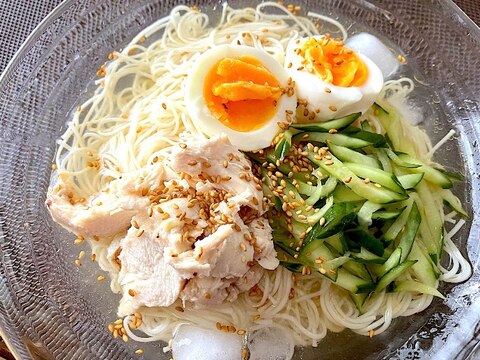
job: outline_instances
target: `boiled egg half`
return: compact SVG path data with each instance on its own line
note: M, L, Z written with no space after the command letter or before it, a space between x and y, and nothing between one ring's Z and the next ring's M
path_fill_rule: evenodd
M297 103L293 83L282 65L274 58L263 50L245 46L221 45L207 51L198 59L187 80L185 98L189 115L199 128L210 137L223 133L227 135L232 144L245 151L250 151L264 148L269 146L276 135L280 130L279 123L290 122L291 116L295 111Z
M332 38L328 35L308 37L292 40L287 46L285 62L285 68L296 84L296 91L300 106L297 112L297 120L302 122L311 121L324 121L358 112L365 112L374 102L383 87L383 76L381 71L375 63L365 56L346 47L342 40Z

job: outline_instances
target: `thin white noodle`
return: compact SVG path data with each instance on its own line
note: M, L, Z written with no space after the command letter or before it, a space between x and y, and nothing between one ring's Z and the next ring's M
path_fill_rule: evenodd
M55 160L58 169L74 179L78 196L87 197L115 178L151 163L155 159L168 157L171 146L190 137L205 137L197 124L190 119L183 98L184 83L193 64L201 53L220 44L237 42L263 49L283 64L287 42L299 36L318 34L318 30L311 19L295 16L285 8L273 2L265 2L255 8L233 9L224 3L219 24L213 29L209 27L207 14L197 12L185 6L177 6L168 16L157 21L139 33L123 51L111 53L116 59L108 63L105 76L97 81L98 87L93 94L74 115L60 141ZM235 302L200 311L186 305L183 313L175 310L179 303L166 308L141 308L142 322L140 330L147 335L141 338L129 328L130 317L123 319L128 337L140 342L168 340L182 324L193 324L214 329L216 321L252 331L275 325L291 334L295 344L310 344L316 346L329 330L338 331L347 328L366 336L373 328L377 334L386 330L394 318L420 312L431 303L433 296L407 293L380 293L367 300L364 313L360 314L346 292L320 277L296 275L295 284L290 272L280 266L276 271L266 272L258 284L263 293L262 297L254 297L244 292ZM461 219L445 237L445 250L451 260L450 270L443 269L441 278L447 281L461 281L471 274L471 268L450 239L463 224ZM110 273L112 291L119 293L118 268L108 257L108 243L92 241L90 244L100 267ZM413 80L406 78L385 83L382 98L389 94L405 98L414 88ZM432 147L427 137L416 129L414 139L419 151L429 157L442 144ZM338 21L322 15L308 12L310 18L327 22L337 27L344 40L348 37L346 30ZM382 133L381 124L373 115L368 117L377 132ZM100 172L85 164L97 160L102 164ZM446 214L445 219L455 223L454 214ZM292 288L296 291L293 299L289 300ZM254 36L243 37L243 32Z
M427 156L432 156L434 153L436 151L442 146L455 135L456 131L452 129L439 141L437 142L427 154Z

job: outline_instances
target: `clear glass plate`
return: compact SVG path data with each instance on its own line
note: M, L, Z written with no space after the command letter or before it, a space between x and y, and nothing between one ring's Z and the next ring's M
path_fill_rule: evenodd
M34 31L2 76L0 83L0 328L18 359L120 359L139 358L134 353L139 344L114 340L105 325L114 319L118 298L111 293L106 283L95 281L100 269L86 261L80 269L73 263L80 249L72 245L73 237L53 223L44 205L56 140L65 129L65 123L77 103L87 95L89 85L110 51L122 48L137 32L165 14L179 2L156 0L66 0ZM456 138L435 155L447 168L465 173L467 182L457 193L465 203L472 218L458 238L458 246L473 264L474 274L467 282L454 286L443 285L442 290L449 295L446 301L436 299L426 311L410 317L396 319L388 331L371 339L348 332L329 334L317 349L298 349L296 359L417 359L421 358L472 359L479 357L480 283L479 246L480 214L480 157L477 149L480 132L480 31L451 1L437 0L387 1L345 0L295 1L304 8L337 17L351 32L368 31L382 38L394 51L404 54L408 61L401 73L416 79L415 99L427 119L423 124L434 141L439 139L452 127L458 132ZM161 344L145 346L145 359L170 358L161 351ZM194 5L219 5L221 1L186 1ZM231 1L232 6L254 5L255 1Z

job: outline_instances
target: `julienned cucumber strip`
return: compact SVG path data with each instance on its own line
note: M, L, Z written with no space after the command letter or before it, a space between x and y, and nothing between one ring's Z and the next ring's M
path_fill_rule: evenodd
M442 207L443 203L441 199L435 200L429 186L423 182L418 185L416 193L412 194L419 202L423 210L422 214L422 221L427 225L431 236L427 238L422 235L422 239L432 258L436 264L440 257L443 246L443 221L441 216L438 211L429 211L429 209L438 209Z
M424 173L424 179L443 188L449 188L453 187L452 180L441 171L416 159L415 159L410 156L406 154L399 154L398 157L402 160L411 163L415 163L421 166L414 168L409 168L408 170L415 173Z
M365 312L364 305L367 298L368 298L368 294L366 293L354 294L350 293L350 296L360 314L366 313Z
M356 215L355 206L348 203L338 203L332 205L324 215L325 223L321 225L318 221L312 228L312 229L306 237L304 241L304 246L315 239L321 239L329 237L343 230L346 225L351 223L355 219Z
M390 283L394 281L414 264L417 262L408 260L406 261L401 263L395 267L393 268L384 275L381 277L376 286L375 291L380 291L386 288Z
M330 160L325 156L318 160L317 153L309 152L308 157L310 161L341 181L348 187L358 195L373 202L382 204L399 201L406 199L407 195L400 194L384 188L379 188L370 183L366 183L345 166L342 162L332 155L329 156Z
M371 156L362 154L360 152L350 149L347 147L336 145L332 143L329 143L329 148L332 153L340 160L346 162L350 162L358 164L367 166L373 168L380 168L380 164L379 164L378 160Z
M422 173L417 173L413 174L401 175L397 177L398 180L404 189L407 190L414 189L423 178L424 174Z
M399 280L394 282L394 291L397 292L407 291L412 292L417 292L432 295L440 298L445 300L445 296L439 292L436 288L413 280Z
M402 160L398 155L398 154L394 152L390 149L385 149L385 151L387 155L397 166L409 168L417 168L421 166L420 164L416 163L411 163L407 161ZM408 154L401 153L400 154L406 155Z
M339 202L363 202L366 200L362 196L358 195L345 185L341 184L341 185L337 186L334 192L333 193L334 201Z
M366 280L358 277L352 274L344 269L340 268L337 272L337 278L335 284L349 291L354 294L361 293L368 293L373 290L375 286L370 280Z
M381 204L379 204L368 201L366 201L362 206L358 212L357 216L359 225L362 227L368 228L372 223L372 217L374 212L382 208L384 206Z
M349 126L340 132L353 138L360 139L364 140L372 144L373 147L384 147L387 143L385 138L383 135L368 131L365 131L353 126Z
M402 252L401 248L396 248L385 262L381 265L373 268L374 271L378 277L382 277L384 275L392 269L400 264L400 261Z
M415 241L412 247L411 253L409 255L408 260L417 260L417 264L413 265L412 269L417 279L421 282L427 285L436 287L437 283L440 273L437 267L433 262L428 253L421 242Z
M377 211L373 213L371 217L373 221L374 220L383 220L383 221L396 219L401 213L401 210L397 210L399 211Z
M381 264L385 263L386 259L375 254L362 247L360 252L358 253L352 253L352 257L357 261L361 263L371 264L372 263L377 264Z
M451 208L459 214L467 218L469 218L468 214L466 212L463 208L461 202L458 197L453 194L451 190L443 189L441 191L441 195L444 202L448 204Z
M406 260L411 250L421 221L421 217L416 203L414 202L411 209L404 228L402 230L400 235L400 239L397 247L402 250L400 261L401 262Z
M341 118L335 119L328 121L319 123L297 124L293 124L289 127L296 129L304 131L319 132L327 132L332 129L339 130L344 128L348 126L356 120L362 113L354 113Z
M393 174L393 170L390 158L386 155L385 149L373 149L373 154L376 156L380 163L382 168L385 172Z
M401 184L394 174L380 169L374 168L369 167L365 165L347 162L343 164L358 176L364 178L364 179L368 178L375 183L377 183L391 190L404 195L405 191Z
M328 133L312 132L306 132L308 133L296 135L293 139L295 141L307 141L315 143L329 144L331 143L353 149L357 149L369 146L373 146L373 142L362 139L355 138L348 135L343 134L339 133L333 134Z
M392 224L384 234L384 240L388 243L392 242L394 240L404 227L406 223L413 204L413 199L409 198L406 202L406 206L407 205L400 215L398 217Z
M306 204L308 205L312 205L316 204L319 200L324 198L332 193L337 185L338 182L336 178L332 177L328 177L328 178L325 183L325 184L322 185L321 181L319 179L317 186L315 190L306 200Z
M299 133L301 131L294 129L289 129L284 132L282 137L280 141L276 145L274 153L276 157L280 160L283 160L285 156L289 153L291 147L292 137L294 135Z
M376 238L372 235L362 229L358 228L356 229L345 230L344 234L351 242L360 244L361 246L374 254L379 257L382 257L384 253L384 248L382 242Z

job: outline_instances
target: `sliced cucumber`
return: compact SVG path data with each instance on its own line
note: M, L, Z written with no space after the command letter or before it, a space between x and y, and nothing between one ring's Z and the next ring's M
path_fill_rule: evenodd
M338 185L333 193L334 201L339 202L362 202L366 200L362 196L358 195L345 185Z
M400 248L396 248L389 257L384 263L384 264L376 266L371 266L372 272L379 278L383 276L387 273L392 269L400 264L401 255L402 251Z
M360 228L350 229L345 231L344 234L350 241L355 242L359 244L366 249L379 257L382 257L384 253L384 247L382 242L366 231Z
M424 176L424 173L417 173L413 174L400 175L397 178L403 188L407 190L413 189L417 186Z
M398 166L408 168L417 168L421 166L420 164L416 163L411 163L400 158L397 153L394 152L390 149L385 149L385 151L388 157ZM403 153L398 154L405 155L409 156L408 155Z
M401 255L400 262L404 262L407 258L411 250L418 230L420 225L421 219L417 204L414 202L409 213L405 226L401 232L399 242L397 248L400 248L402 251Z
M320 221L315 224L307 236L304 241L305 245L314 239L322 239L334 235L343 230L346 225L351 223L356 217L355 206L348 203L338 203L332 205L328 211L324 215L325 223L321 225Z
M374 154L378 159L381 165L382 169L388 173L393 173L393 170L391 162L385 151L385 149L374 149L373 152Z
M372 281L363 279L356 276L352 274L343 268L339 268L337 272L337 278L335 284L349 291L354 294L361 293L368 293L373 290L375 286Z
M313 123L297 124L295 123L290 126L292 128L304 131L319 132L327 132L334 129L339 130L344 128L348 126L356 120L361 114L360 112L358 113L354 113L341 118L335 119L329 121L317 123Z
M413 280L398 280L400 281L395 281L394 286L394 292L417 292L432 295L438 297L442 299L446 299L444 295L439 292L436 288Z
M291 146L292 140L292 136L301 132L301 131L294 129L288 129L283 133L282 137L275 147L274 153L277 159L282 160L283 160L285 156L289 153Z
M346 242L344 240L343 234L344 233L340 232L336 234L324 239L326 245L331 247L332 248L337 252L342 255L348 250Z
M390 226L385 232L383 237L385 242L390 243L397 237L400 232L405 226L406 223L413 204L413 199L406 200L406 206L402 212L397 218Z
M358 212L357 216L359 225L362 227L368 228L372 223L372 216L375 212L383 207L383 205L381 204L374 203L370 201L366 201L362 206Z
M453 186L452 182L449 177L444 174L443 172L412 157L403 153L398 155L399 158L404 161L409 163L421 165L419 167L413 168L409 168L408 170L415 173L424 173L424 179L431 183L435 184L443 188L447 189Z
M360 314L361 314L365 313L365 309L364 306L367 299L369 295L366 293L354 294L350 293L350 296Z
M400 194L384 188L378 188L370 183L366 183L356 175L339 160L332 155L331 156L331 161L324 156L321 160L316 159L317 153L309 152L308 157L310 161L341 181L345 182L348 181L345 185L357 194L373 202L382 204L404 200L407 195Z
M427 285L432 286L436 286L440 273L437 267L433 261L430 257L426 248L421 243L416 241L413 245L410 253L408 259L411 260L417 260L417 264L413 265L412 269L417 280Z
M443 189L441 191L441 195L444 202L448 204L451 208L459 214L467 218L469 218L468 214L467 213L463 208L462 204L458 197L453 194L451 190Z
M377 255L369 251L363 247L361 247L361 251L358 253L352 253L352 258L361 263L370 264L384 264L386 260L386 258Z
M358 176L365 179L368 178L372 181L400 194L405 195L405 190L399 181L394 174L380 169L368 167L369 166L353 163L347 162L343 164Z
M393 268L380 278L376 286L374 291L379 292L386 288L389 284L396 280L396 279L413 265L417 262L408 260L406 261L401 263Z
M396 219L401 213L401 210L397 211L377 211L372 214L372 220L379 220L384 221Z
M380 165L377 159L371 156L362 154L360 152L350 149L347 147L336 145L332 143L328 145L331 152L340 160L346 162L350 162L367 166L371 168L380 168Z
M308 205L312 205L316 204L319 200L324 198L330 195L335 189L337 185L338 181L336 178L332 177L328 177L328 178L324 184L322 185L321 181L318 181L318 183L316 187L314 192L306 199L306 204Z
M306 132L308 133L298 135L294 137L294 141L304 141L308 140L309 142L325 144L327 145L334 144L346 147L353 149L357 149L369 146L373 146L373 143L366 140L352 137L351 136L339 133L333 134L328 133L312 132Z
M343 268L352 274L358 277L367 281L371 281L372 279L370 274L365 266L365 265L355 261L349 261L343 265Z
M353 126L349 126L342 130L340 134L345 134L352 138L356 139L360 139L370 143L374 147L382 147L387 144L386 140L384 136L370 131L365 131Z

